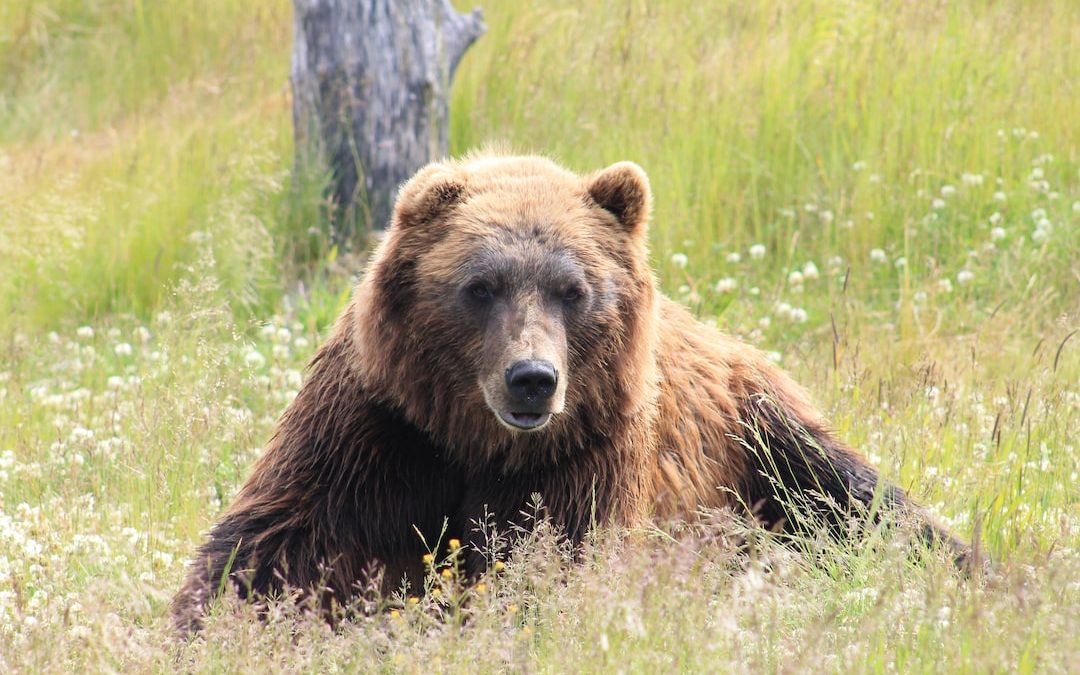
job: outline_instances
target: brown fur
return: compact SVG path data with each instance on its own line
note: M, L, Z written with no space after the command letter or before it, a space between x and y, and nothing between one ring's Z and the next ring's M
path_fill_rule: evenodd
M416 530L434 543L446 518L452 535L473 542L476 522L493 513L501 530L518 523L533 493L541 493L547 514L576 543L594 523L638 526L651 521L691 517L699 507L749 507L768 527L797 523L802 509L839 530L854 507L867 507L874 498L924 518L926 538L953 546L960 557L966 549L913 505L899 488L878 484L877 472L832 436L802 390L758 351L701 324L684 308L659 294L648 260L646 230L651 198L646 177L638 166L625 162L583 179L542 158L481 157L429 165L401 188L392 227L325 346L315 356L307 382L285 413L251 476L199 551L173 607L174 622L183 633L198 628L204 605L219 587L227 567L240 595L275 593L284 585L321 590L322 601L345 600L375 567L383 567L391 586L405 574L416 582L424 549ZM508 359L550 357L562 379L550 423L536 432L514 431L492 414L504 398L498 390ZM513 298L476 309L462 294L484 261L511 267L499 278ZM583 297L550 298L567 283L582 283ZM475 555L469 563L477 572L483 561Z

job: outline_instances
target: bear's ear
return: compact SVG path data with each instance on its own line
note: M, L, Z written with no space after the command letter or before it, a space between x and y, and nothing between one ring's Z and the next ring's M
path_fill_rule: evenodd
M396 200L392 223L393 228L408 228L428 223L461 201L465 197L466 188L464 176L445 163L435 162L424 167L401 187Z
M612 214L629 234L639 234L645 231L651 207L651 192L647 176L641 167L632 162L626 161L611 165L588 178L586 182L589 195L601 207Z

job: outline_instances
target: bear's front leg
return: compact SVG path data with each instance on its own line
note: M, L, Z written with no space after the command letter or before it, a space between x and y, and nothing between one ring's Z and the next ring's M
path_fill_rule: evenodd
M947 547L959 568L967 570L975 561L971 548L955 536L912 500L903 489L880 477L879 472L857 453L836 439L813 410L792 394L798 390L791 387L763 391L752 395L743 403L744 445L749 457L749 472L743 487L744 498L767 527L781 527L806 530L825 525L836 535L842 535L848 519L869 513L876 522L879 514L871 511L878 499L881 508L912 518L917 522L919 536L929 545Z

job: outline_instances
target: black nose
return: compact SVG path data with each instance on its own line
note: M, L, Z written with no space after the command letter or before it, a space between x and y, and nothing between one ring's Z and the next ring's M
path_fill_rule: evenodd
M553 364L547 361L539 360L523 360L517 362L506 371L506 380L509 393L514 397L522 401L537 402L551 398L556 389L557 381L557 374Z

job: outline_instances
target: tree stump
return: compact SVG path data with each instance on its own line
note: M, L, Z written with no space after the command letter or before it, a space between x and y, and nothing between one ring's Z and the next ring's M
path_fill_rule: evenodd
M448 153L448 100L451 78L467 48L486 31L480 8L460 15L447 0L295 0L295 35L291 71L296 170L331 175L331 220L335 242L346 247L363 229L383 229L388 223L397 187L423 165Z

